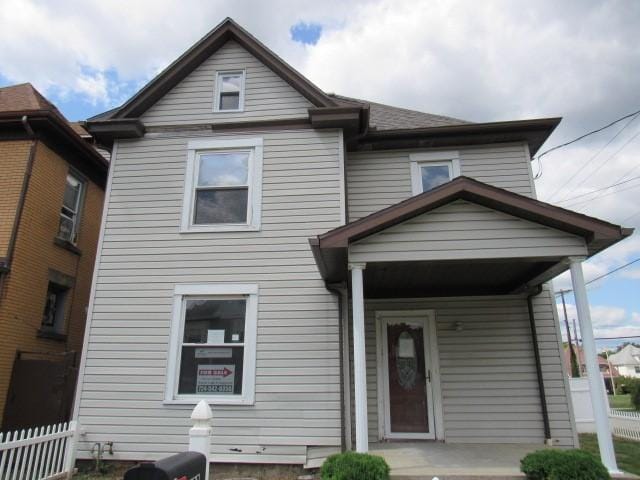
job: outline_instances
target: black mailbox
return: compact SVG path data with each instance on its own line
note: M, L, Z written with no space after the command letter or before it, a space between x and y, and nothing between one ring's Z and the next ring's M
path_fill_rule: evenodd
M142 463L128 470L124 476L124 480L205 480L206 463L206 459L203 454L195 452L183 452L155 462L148 462Z

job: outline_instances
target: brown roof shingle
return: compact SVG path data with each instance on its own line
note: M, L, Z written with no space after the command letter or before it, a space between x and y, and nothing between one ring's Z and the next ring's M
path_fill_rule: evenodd
M52 111L61 116L62 116L58 109L41 94L29 82L21 84L0 88L0 112L16 112L40 110L47 110Z

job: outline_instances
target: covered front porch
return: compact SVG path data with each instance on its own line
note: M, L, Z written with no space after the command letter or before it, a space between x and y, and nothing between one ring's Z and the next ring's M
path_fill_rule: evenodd
M357 452L379 451L392 462L409 461L408 469L428 468L428 475L438 475L438 448L450 453L452 461L484 455L488 462L499 445L513 455L501 455L496 467L505 462L517 473L519 459L532 449L547 446L576 447L577 441L566 375L561 359L561 338L553 296L544 283L570 268L585 350L594 380L598 370L581 261L629 235L632 231L459 176L451 182L310 240L319 269L330 288L343 291L343 348L346 444L352 440ZM599 438L603 461L611 471L617 471L600 382L594 381L591 386L600 421Z

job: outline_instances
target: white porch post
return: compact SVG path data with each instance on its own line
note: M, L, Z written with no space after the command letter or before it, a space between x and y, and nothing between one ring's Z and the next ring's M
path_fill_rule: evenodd
M362 453L366 453L368 449L367 400L366 373L365 336L364 307L363 282L363 271L366 264L350 264L349 267L351 271L352 290L353 327L354 349L354 375L355 397L355 418L356 440L356 451Z
M593 406L596 429L601 459L606 468L611 472L618 472L608 415L608 409L604 387L598 364L596 347L594 338L589 306L582 267L583 258L570 258L570 268L578 319L582 336L584 355L590 389L591 401Z

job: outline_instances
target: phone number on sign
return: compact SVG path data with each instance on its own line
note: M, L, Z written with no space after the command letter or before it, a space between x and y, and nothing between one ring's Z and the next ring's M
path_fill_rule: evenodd
M233 385L198 385L196 393L233 393Z

